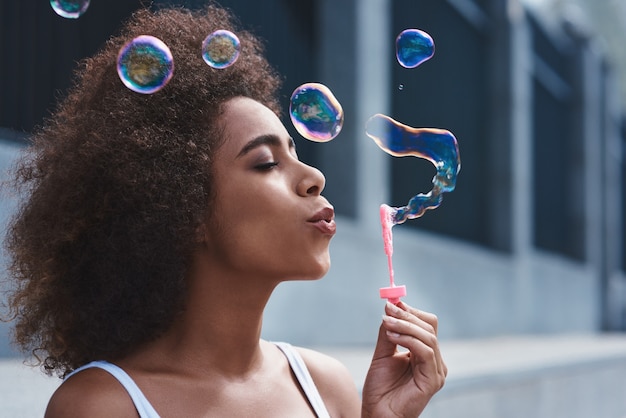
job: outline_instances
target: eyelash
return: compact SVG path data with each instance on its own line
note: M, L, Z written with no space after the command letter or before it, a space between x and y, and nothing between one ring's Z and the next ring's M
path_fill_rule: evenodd
M256 167L255 165L255 169L262 171L268 171L279 165L279 163L277 162L272 161L267 163L257 165Z

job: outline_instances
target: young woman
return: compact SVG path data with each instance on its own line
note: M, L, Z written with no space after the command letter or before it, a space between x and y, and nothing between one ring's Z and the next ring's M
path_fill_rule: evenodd
M329 268L329 243L335 231L333 206L321 195L325 182L322 173L298 160L294 144L280 120L276 92L279 79L264 58L258 39L236 27L229 12L212 4L200 13L183 10L141 11L96 55L82 63L75 86L37 135L16 170L16 185L26 197L11 224L7 240L15 289L10 297L17 343L40 358L46 372L66 378L49 402L46 417L206 417L210 416L301 417L313 416L354 417L417 416L443 384L447 371L438 348L436 317L403 304L386 305L375 352L360 399L351 377L343 365L320 353L260 339L264 306L280 281L321 278ZM175 73L168 85L152 95L141 95L124 87L116 72L116 56L123 44L139 35L153 35L166 43L174 55ZM233 30L241 40L242 50L236 64L220 71L206 65L199 52L203 38L217 29ZM398 344L409 350L399 354Z

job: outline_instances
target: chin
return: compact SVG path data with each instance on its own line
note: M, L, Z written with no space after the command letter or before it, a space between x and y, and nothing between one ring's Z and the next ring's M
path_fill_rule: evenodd
M330 261L324 263L320 263L316 268L312 269L307 272L303 274L297 275L299 276L293 279L295 280L312 281L316 281L322 279L328 272L330 268Z
M319 273L313 276L312 279L313 280L319 280L323 278L328 272L330 268L330 261L323 266L321 266Z
M328 251L321 251L317 254L312 254L309 252L306 257L299 258L300 262L296 261L292 262L287 268L291 271L287 272L283 272L280 276L282 281L315 281L324 277L329 271L331 264L330 255Z

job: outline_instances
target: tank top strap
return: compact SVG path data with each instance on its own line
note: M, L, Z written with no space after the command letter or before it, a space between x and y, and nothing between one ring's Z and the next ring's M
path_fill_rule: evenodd
M284 354L289 362L290 366L296 377L300 386L304 392L309 402L318 418L330 418L328 411L310 374L303 359L296 349L288 343L280 342L273 342Z
M294 347L287 343L275 342L274 344L284 353L293 372L300 386L304 392L310 404L318 418L331 418L315 384L309 372L303 359ZM138 413L141 418L160 418L156 411L136 384L128 374L121 368L111 363L104 361L94 361L76 369L66 376L66 379L83 370L96 367L105 370L118 380L125 389L131 398Z
M118 380L128 393L132 400L140 418L160 418L156 411L136 384L128 374L121 368L111 363L104 361L94 361L76 369L66 376L66 379L83 370L90 368L99 368L105 370Z

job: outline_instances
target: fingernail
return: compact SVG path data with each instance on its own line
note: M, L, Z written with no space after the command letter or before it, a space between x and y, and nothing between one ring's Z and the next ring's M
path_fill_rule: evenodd
M399 335L401 334L387 330L386 331L386 335L393 338L397 338L401 336Z
M399 321L395 318L384 314L382 316L383 321L388 323L390 324L394 324L398 322Z
M386 302L390 310L395 313L399 313L401 310L400 308L390 302Z

